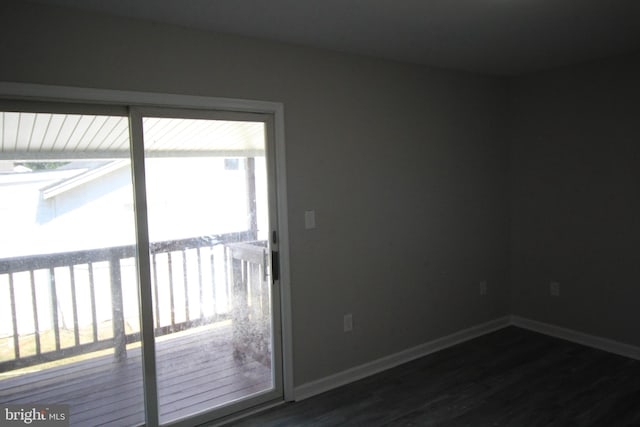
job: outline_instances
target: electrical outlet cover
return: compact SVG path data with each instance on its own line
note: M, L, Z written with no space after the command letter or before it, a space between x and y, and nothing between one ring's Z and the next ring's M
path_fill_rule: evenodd
M550 282L550 295L556 297L558 297L560 294L560 284L557 282L554 281Z
M480 281L480 295L486 295L487 293L487 283L484 279L483 281Z
M353 317L351 313L344 315L343 324L344 328L344 332L348 332L352 331L353 327Z

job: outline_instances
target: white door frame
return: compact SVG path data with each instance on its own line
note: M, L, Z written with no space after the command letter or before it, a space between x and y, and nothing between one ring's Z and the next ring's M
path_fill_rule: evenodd
M73 87L9 82L0 82L0 97L15 100L22 100L56 102L118 105L123 106L182 108L189 109L265 113L273 115L274 120L275 146L276 205L278 212L280 279L282 343L283 381L284 400L294 400L293 377L293 366L290 277L288 224L284 122L284 104L277 102L172 94Z

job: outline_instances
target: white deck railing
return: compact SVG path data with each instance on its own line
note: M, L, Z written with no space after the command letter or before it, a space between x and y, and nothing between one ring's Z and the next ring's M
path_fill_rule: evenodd
M0 299L0 309L11 320L1 333L0 340L6 343L4 354L0 355L0 372L109 348L113 348L116 360L126 358L126 345L140 340L138 305L138 288L135 259L136 249L134 245L61 253L0 259L0 288L5 290L6 298ZM150 247L154 306L155 335L160 336L202 325L231 318L233 264L230 260L235 256L228 244L250 241L255 234L250 231L153 243ZM266 254L260 261L260 273L266 275L267 259Z

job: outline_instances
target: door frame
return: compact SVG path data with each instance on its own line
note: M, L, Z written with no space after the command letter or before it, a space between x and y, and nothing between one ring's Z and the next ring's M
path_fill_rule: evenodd
M288 226L286 162L284 115L284 105L279 102L158 93L101 89L9 82L0 82L0 97L13 100L39 101L44 102L102 104L125 106L136 108L153 107L267 114L273 116L274 153L273 157L275 181L275 204L278 212L277 219L280 272L279 279L275 284L280 289L280 323L281 327L283 399L289 401L294 400L293 377L293 353L291 312L291 299ZM195 417L192 421L206 422L205 415Z
M147 397L146 418L150 425L175 426L187 426L233 415L267 403L271 403L283 397L282 353L280 305L280 281L271 277L268 286L272 286L272 315L271 332L273 389L230 401L218 407L209 409L183 419L164 422L158 418L161 409L157 404L161 392L158 388L156 365L155 342L153 335L154 328L151 280L150 276L151 262L147 248L150 243L145 182L149 176L145 171L146 155L143 119L148 117L171 119L221 120L235 122L255 122L264 124L264 143L268 189L268 206L269 228L266 232L269 242L268 247L272 254L278 251L278 242L271 239L272 233L279 236L277 198L275 157L274 152L275 145L273 127L273 114L263 113L168 107L150 107L130 106L129 111L130 137L132 149L132 165L136 211L138 254L137 258L139 279L143 338L142 343L142 353L144 364L144 390Z

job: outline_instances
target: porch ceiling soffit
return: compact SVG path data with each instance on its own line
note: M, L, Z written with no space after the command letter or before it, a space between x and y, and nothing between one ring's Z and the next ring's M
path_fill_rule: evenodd
M20 112L0 112L0 159L16 160L63 159L92 158L101 159L129 157L129 131L126 117L68 114ZM251 157L264 155L264 124L260 122L188 119L168 119L145 117L144 122L146 155L155 157L207 155L221 157Z

